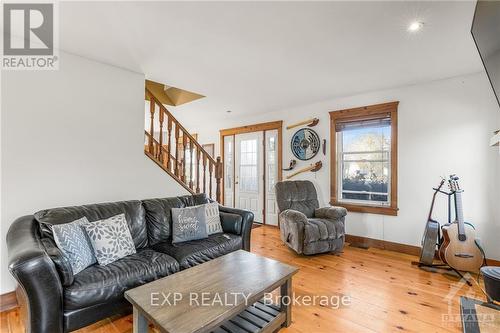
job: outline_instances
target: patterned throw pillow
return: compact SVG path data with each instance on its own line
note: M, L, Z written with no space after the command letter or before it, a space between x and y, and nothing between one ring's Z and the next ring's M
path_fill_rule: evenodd
M86 217L84 217L69 223L52 225L52 229L54 237L54 240L57 246L68 260L72 269L74 276L87 267L97 262L91 245L87 235L83 227L85 224L89 223Z
M178 243L193 240L202 239L208 237L207 231L205 209L205 205L198 205L200 206L195 206L183 208L172 208L172 243Z
M120 214L109 218L85 224L84 227L90 239L97 260L100 265L106 265L126 256L136 253L136 250L125 218L125 214Z
M222 233L223 231L220 218L219 211L219 206L217 202L215 202L211 203L205 204L205 211L207 231L207 234L210 235L217 233Z

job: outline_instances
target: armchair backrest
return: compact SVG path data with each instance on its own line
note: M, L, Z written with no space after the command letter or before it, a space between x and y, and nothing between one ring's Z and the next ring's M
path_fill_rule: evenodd
M313 183L310 181L297 180L299 181L282 181L276 183L275 187L277 202L280 212L289 209L300 211L309 218L313 218L315 209L319 208L319 204L316 190Z

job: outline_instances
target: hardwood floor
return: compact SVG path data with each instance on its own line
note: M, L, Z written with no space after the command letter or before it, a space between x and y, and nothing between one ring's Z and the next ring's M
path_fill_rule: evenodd
M300 272L293 278L293 290L297 296L348 296L351 303L336 309L319 305L313 306L293 306L293 323L289 328L281 330L282 333L338 332L461 332L459 309L459 296L464 295L484 299L479 288L460 283L457 277L450 274L434 273L422 270L411 264L417 257L390 251L369 248L365 249L346 246L341 255L326 254L306 257L297 255L286 247L279 238L278 228L264 226L252 230L252 252L300 267ZM107 319L78 331L78 333L119 333L132 332L132 320L130 315L125 317ZM17 333L24 332L17 309L0 314L0 333ZM448 317L457 321L445 320Z

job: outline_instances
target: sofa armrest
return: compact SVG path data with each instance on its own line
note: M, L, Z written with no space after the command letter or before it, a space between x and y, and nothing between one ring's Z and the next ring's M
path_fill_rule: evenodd
M220 211L219 213L221 221L223 231L227 233L237 234L241 234L242 218L242 216L237 214L229 213Z
M222 206L219 206L219 210L221 217L221 221L223 224L223 230L232 233L242 236L243 242L243 249L250 252L250 244L251 230L254 219L254 216L252 212L244 210ZM237 215L241 217L241 221L237 218L230 215Z
M304 237L304 231L305 227L308 223L308 219L305 214L295 210L289 209L283 211L279 214L279 218L280 234L282 241L287 244L299 254L303 253Z
M330 206L328 207L324 207L316 209L315 210L315 217L317 218L321 218L333 220L341 219L347 215L347 210L343 207L334 206Z
M60 279L61 283L64 287L72 285L74 281L74 277L72 268L70 263L68 259L63 255L62 251L58 248L53 240L49 238L42 238L41 241L44 247L45 251L54 263L58 272Z
M19 285L19 293L22 298L19 302L25 308L26 318L26 332L39 333L45 332L58 333L63 333L63 312L62 287L58 273L54 264L46 252L40 238L39 225L33 216L23 216L12 223L7 234L7 244L9 260L9 270Z

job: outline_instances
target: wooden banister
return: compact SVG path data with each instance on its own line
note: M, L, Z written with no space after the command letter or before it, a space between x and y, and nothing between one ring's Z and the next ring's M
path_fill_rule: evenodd
M220 156L214 159L202 146L182 125L154 95L153 93L146 88L146 97L150 102L150 121L149 132L145 129L145 133L148 143L145 147L145 154L149 157L173 178L191 193L200 193L201 190L209 197L218 202L222 202L221 193L222 164ZM158 119L158 141L155 137L155 119ZM163 133L166 127L166 137ZM174 137L174 143L172 143L172 134ZM154 116L158 111L158 116ZM174 134L171 133L174 128ZM215 192L213 187L215 183Z

